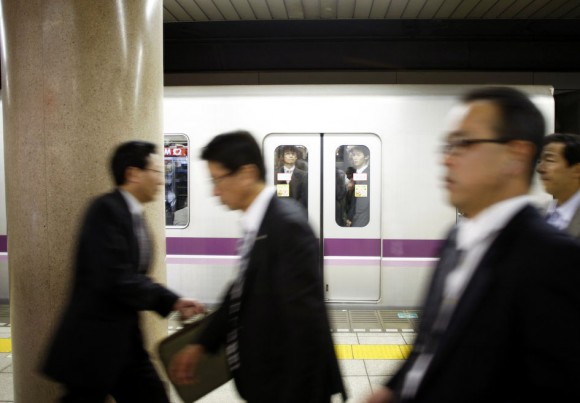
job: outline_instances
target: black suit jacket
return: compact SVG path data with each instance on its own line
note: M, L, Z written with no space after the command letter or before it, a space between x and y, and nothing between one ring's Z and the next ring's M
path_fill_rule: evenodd
M370 216L370 166L367 166L365 170L360 174L366 174L367 176L366 180L355 180L355 187L352 193L352 197L347 217L352 222L351 227L363 227L369 224ZM356 185L367 186L367 193L366 197L355 197Z
M153 310L163 316L169 314L178 296L161 285L153 282L145 273L139 272L139 248L128 205L119 190L93 200L86 214L78 242L72 294L48 350L48 354L43 366L43 372L55 380L70 385L85 385L106 387L112 383L130 360L145 354L139 322L138 311Z
M295 167L290 180L289 184L289 196L293 198L303 205L307 210L308 206L308 172ZM285 184L287 181L280 181L276 180L276 184ZM282 166L278 172L280 173L284 173L284 167Z
M342 381L330 333L330 327L323 295L323 287L319 261L318 243L308 223L304 210L293 200L273 197L266 212L248 261L241 301L238 334L241 367L233 373L240 396L250 402L287 403L302 403L328 401L331 394L344 392ZM230 295L229 291L201 338L200 342L209 351L215 351L225 343L229 327Z
M483 257L458 304L413 402L453 403L504 402L565 402L580 401L580 389L577 384L580 377L580 346L577 321L580 310L580 245L570 236L549 226L532 206L528 206L515 215L499 234ZM405 375L415 360L433 323L435 311L430 289L424 308L424 313L414 348L404 365L387 385L399 392ZM438 276L439 266L433 276Z

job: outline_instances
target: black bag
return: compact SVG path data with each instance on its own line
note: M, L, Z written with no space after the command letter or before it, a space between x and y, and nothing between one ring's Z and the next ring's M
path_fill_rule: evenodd
M197 382L190 385L173 385L181 399L186 403L193 402L214 390L230 380L232 376L229 370L225 354L225 345L215 354L206 353L201 359L197 368ZM158 346L158 352L166 373L169 379L168 369L172 358L188 344L194 344L198 337L211 317L211 313L197 321L184 325L184 327L160 342Z

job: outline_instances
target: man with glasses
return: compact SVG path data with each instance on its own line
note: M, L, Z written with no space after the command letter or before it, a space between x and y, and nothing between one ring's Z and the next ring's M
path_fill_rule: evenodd
M575 134L561 133L555 133L545 137L544 146L537 169L541 180L547 193L551 194L554 198L546 210L546 217L548 222L558 228L566 231L575 237L580 239L580 136Z
M396 374L369 399L367 403L408 402L457 403L542 401L547 402L580 401L580 393L576 383L580 377L580 346L578 342L576 317L580 311L580 245L571 237L547 224L528 200L531 181L542 146L544 123L541 113L525 95L515 89L487 87L465 94L461 111L443 149L444 183L450 203L466 216L450 233L441 250L441 255L425 300L419 331L409 357ZM557 335L557 346L546 340L545 323L553 324Z
M242 211L241 225L244 233L239 252L241 258L239 274L227 291L223 303L212 316L197 344L190 344L174 357L170 366L170 377L178 384L188 384L195 381L195 369L203 354L216 352L225 345L228 364L241 397L248 402L289 403L304 402L315 403L330 402L331 394L345 393L330 333L330 327L323 295L323 287L319 259L318 243L308 223L305 210L293 198L275 198L275 188L265 186L265 167L259 146L251 134L242 130L216 136L203 150L202 159L206 160L213 183L213 192L229 209Z
M151 246L143 214L143 204L153 201L164 183L164 169L161 156L155 153L155 144L139 141L131 141L117 146L110 164L117 189L95 199L89 207L82 226L78 243L72 292L60 323L50 345L42 370L48 376L64 385L65 393L60 402L73 403L103 403L110 394L117 403L169 403L165 388L144 348L139 318L139 311L154 311L165 317L172 311L179 311L184 319L203 311L203 306L195 300L182 298L147 276L151 260Z

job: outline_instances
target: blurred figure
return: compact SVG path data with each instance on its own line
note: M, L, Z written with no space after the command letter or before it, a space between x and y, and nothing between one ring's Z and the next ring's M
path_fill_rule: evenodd
M580 136L575 134L562 134L556 133L544 137L544 145L537 171L547 193L551 194L554 199L547 209L546 216L549 223L560 229L565 230L576 238L580 238Z
M276 181L279 197L292 197L302 204L307 209L308 207L308 173L296 166L298 158L299 151L297 147L292 145L285 145L282 149L282 163L276 175Z
M346 168L345 175L345 184L346 190L344 206L344 226L346 226L349 211L350 211L354 197L354 187L355 183L353 177L353 176L356 171L354 167L350 166Z
M96 198L89 207L80 232L71 297L49 348L43 371L49 377L63 384L66 390L61 402L102 403L110 394L118 403L139 402L169 402L165 389L144 348L139 322L139 311L150 310L166 317L172 310L179 311L184 319L203 311L203 306L194 300L182 298L159 284L155 283L146 275L151 261L150 241L143 216L143 204L152 201L163 186L163 164L152 143L133 141L119 145L112 158L112 171L117 188L112 192Z
M575 318L580 310L580 245L571 237L547 224L529 201L528 195L535 166L542 147L544 121L540 112L525 95L515 89L490 87L475 90L465 95L461 113L443 148L446 187L450 203L464 213L465 218L450 233L444 244L425 302L418 335L410 355L397 374L369 399L368 403L391 402L472 403L487 402L565 402L580 401L580 392L576 384L580 378L580 346ZM558 347L548 343L538 327L540 318L548 318L558 325Z
M356 145L351 147L350 152L350 156L354 167L352 188L353 188L351 201L347 215L346 225L354 227L363 227L367 225L370 219L370 176L369 160L370 156L369 149L365 146L360 146Z
M324 301L321 273L318 267L319 254L317 241L308 223L305 211L294 200L274 197L275 189L265 187L265 168L259 146L251 134L245 130L217 135L203 150L202 159L206 160L216 195L229 209L243 211L241 223L244 234L239 252L241 257L239 275L229 288L221 305L211 318L197 345L191 344L178 353L170 365L170 377L178 384L194 383L197 364L205 352L214 353L225 344L229 368L233 375L239 395L248 402L328 403L332 394L344 392L330 331L330 326Z
M336 168L335 171L335 220L337 225L345 227L346 223L345 207L346 199L346 184L345 180L346 176L345 172L340 169Z

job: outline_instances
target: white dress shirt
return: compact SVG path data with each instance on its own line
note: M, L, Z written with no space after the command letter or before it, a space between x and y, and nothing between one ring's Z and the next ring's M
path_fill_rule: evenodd
M575 213L580 206L580 189L568 200L560 206L557 205L557 200L552 200L547 209L546 214L548 223L562 230L566 229L569 225Z
M452 309L445 312L445 328L449 321L459 300L483 256L502 228L525 206L531 201L528 195L524 195L504 200L489 207L472 219L465 218L459 221L456 242L457 248L464 252L459 265L448 274L444 284L443 298L445 302L441 304L440 309L445 305L445 309ZM435 353L427 353L423 352L417 358L412 367L406 375L402 392L404 397L409 398L414 396ZM440 317L434 322L439 323Z

